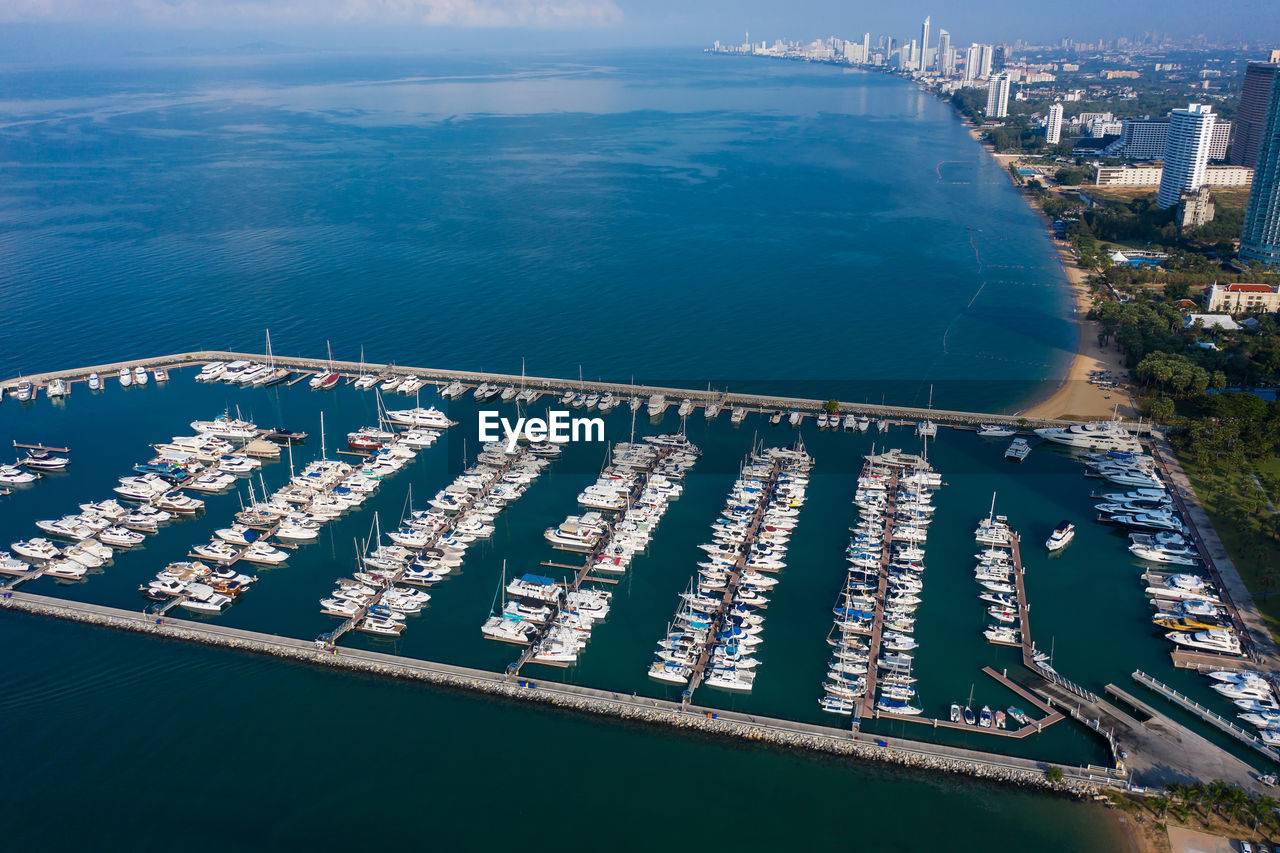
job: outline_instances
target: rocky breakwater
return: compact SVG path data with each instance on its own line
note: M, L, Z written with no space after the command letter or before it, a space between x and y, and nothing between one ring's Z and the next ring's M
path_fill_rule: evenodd
M295 639L153 617L107 608L6 591L0 598L0 607L26 613L277 657L293 661L427 683L432 685L554 706L562 709L767 744L779 748L798 749L896 764L917 770L961 774L995 782L1056 792L1083 798L1099 793L1099 784L1073 775L1074 768L1063 768L1063 777L1051 780L1047 772L1051 766L1020 767L930 752L920 748L901 748L873 735L828 735L727 718L715 712L686 710L673 703L525 679L510 679L498 674L409 659L399 662L391 656L357 650L333 649Z

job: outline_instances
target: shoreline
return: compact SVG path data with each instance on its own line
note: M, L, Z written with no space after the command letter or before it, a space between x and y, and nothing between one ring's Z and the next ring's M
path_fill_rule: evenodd
M1038 393L1031 403L1013 414L1027 417L1079 420L1110 420L1118 412L1122 418L1135 418L1138 413L1130 394L1124 391L1100 388L1090 383L1090 374L1095 371L1108 371L1116 378L1128 378L1123 354L1113 346L1103 346L1098 342L1099 324L1086 318L1094 303L1088 282L1088 272L1079 266L1068 245L1050 236L1060 266L1067 281L1072 296L1072 313L1069 319L1076 327L1077 335L1074 354L1066 372L1053 390ZM981 130L965 121L969 134L1009 178L1027 206L1051 230L1053 222L1014 180L1007 167L1022 155L1000 155L981 138Z

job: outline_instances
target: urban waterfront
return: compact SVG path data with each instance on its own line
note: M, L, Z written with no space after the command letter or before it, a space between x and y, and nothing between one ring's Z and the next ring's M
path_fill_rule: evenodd
M869 377L864 391L923 405L934 380L940 406L1016 407L1061 373L1073 339L1064 287L1039 223L945 106L896 79L824 68L713 65L700 56L641 54L629 64L555 72L557 86L539 90L501 68L498 82L414 84L432 109L403 112L406 92L346 113L352 94L398 87L408 68L318 69L293 60L235 71L263 81L254 102L218 105L215 129L204 79L143 108L120 81L75 106L58 101L70 78L23 79L43 101L6 102L9 135L8 264L0 284L17 309L0 320L5 375L206 344L254 346L268 325L278 351L321 353L326 338L348 359L364 346L370 359L516 371L523 356L541 373L622 379L680 375L856 394L844 376ZM868 846L921 850L938 842L903 829L922 808L954 849L986 849L992 836L1053 849L1103 849L1115 839L1100 810L1003 788L716 742L8 614L0 632L30 653L5 670L5 694L29 735L9 756L35 780L74 777L99 794L58 842L84 841L106 825L141 845L170 818L121 807L121 802L251 789L237 809L245 840L356 844L364 827L332 817L408 812L432 817L432 839L472 841L482 817L534 788L553 801L519 815L530 847L551 846L567 820L597 834L625 821L637 849L662 843L670 826L646 819L672 804L670 786L687 768L716 768L726 781L703 801L714 810L739 807L733 786L767 779L773 803L795 819L752 834L758 848L829 841L844 813L875 828ZM998 708L1018 701L980 670L1018 666L1015 651L986 645L970 572L973 527L995 493L1017 529L1036 544L1061 517L1091 518L1090 485L1067 454L1045 449L1016 469L1002 459L1003 445L945 429L929 456L945 477L921 630L920 689L931 716L968 696ZM65 403L0 409L0 437L73 447L73 469L3 500L5 541L32 535L34 522L102 497L152 443L232 406L260 422L313 432L296 463L316 457L322 409L331 445L375 416L372 394L198 386L182 371L165 387L76 391ZM817 466L789 570L779 588L758 689L747 697L702 690L701 703L828 724L816 707L859 461L875 442L916 449L910 430L857 436L802 429ZM1082 522L1079 540L1060 558L1027 560L1034 632L1064 673L1095 690L1138 667L1205 699L1203 682L1170 666L1121 536ZM648 657L697 561L697 548L753 438L790 444L795 432L754 417L738 429L693 417L688 434L705 452L651 548L617 589L616 609L566 680L623 692L669 695L645 676ZM552 556L540 532L569 513L605 458L602 446L574 445L547 472L394 645L351 634L349 644L500 671L514 654L479 635L505 558L527 572ZM476 451L473 403L450 404L461 425L354 513L262 580L218 622L307 639L334 625L314 604L352 564L376 509L386 526L399 517L412 484L419 501L443 486ZM231 518L242 490L213 498L200 519L172 525L82 585L37 579L28 591L140 610L137 586ZM422 143L406 130L458 135L448 169L415 187L433 201L424 215L388 152ZM1071 723L1001 749L1071 764L1107 763L1103 742ZM177 154L165 141L194 133L230 148L153 176L123 156L110 171L95 158L127 139L140 160ZM259 170L233 198L213 176L239 144L239 168ZM66 168L93 171L104 196L93 205L61 184ZM287 160L302 149L302 159L354 177L317 189ZM345 768L385 738L394 767ZM866 728L889 737L925 737L925 727L881 722ZM990 749L981 734L928 734L939 741ZM609 439L626 439L631 424L621 410L609 418ZM867 179L892 147L895 180ZM75 123L96 142L52 144ZM507 167L479 166L477 150L503 151ZM1104 584L1113 595L1084 604L1080 592ZM263 470L272 486L285 479L285 460ZM521 113L495 117L502 100L517 97ZM554 148L559 133L580 134L571 150ZM64 162L31 163L34 152L57 152ZM130 206L116 206L131 183L142 184ZM641 434L676 429L673 413ZM465 105L483 116L443 123ZM179 194L197 208L173 218ZM188 768L176 782L166 757ZM384 148L370 163L367 136Z

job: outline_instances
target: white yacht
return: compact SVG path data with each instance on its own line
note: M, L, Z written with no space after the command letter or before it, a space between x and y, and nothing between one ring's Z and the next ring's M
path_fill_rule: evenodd
M133 376L129 369L126 367L120 369L119 376L119 382L121 386L128 387L133 384Z
M24 470L14 465L6 465L0 464L0 486L15 485L24 485L33 482L39 478L39 474Z
M1074 525L1066 520L1062 520L1055 528L1045 543L1045 548L1051 552L1058 551L1066 547L1074 537L1075 531Z
M145 385L148 383L149 379L146 369L141 366L137 366L134 371L134 380L137 385Z
M660 415L665 411L666 405L666 400L664 395L660 394L653 394L648 401L648 413L652 418Z
M226 370L226 363L218 361L214 361L205 364L195 378L196 381L203 382L209 382L218 380Z
M1214 629L1192 633L1172 631L1165 634L1166 638L1176 644L1199 650L1234 655L1241 654L1240 642L1237 637L1223 629Z
M233 419L226 414L209 421L196 420L190 423L191 428L199 433L229 440L248 441L258 436L257 424L237 418Z
M413 409L401 410L388 410L385 417L393 423L404 426L444 430L456 424L443 413L434 407L426 408L418 407Z
M977 431L977 435L981 437L998 438L1002 438L1014 436L1016 432L1015 428L994 424L981 424Z
M1067 427L1035 429L1036 433L1048 441L1081 449L1126 451L1131 452L1140 450L1139 442L1124 428L1118 420L1111 421L1077 424Z
M1004 458L1017 462L1024 461L1031 452L1031 447L1025 438L1015 438L1011 443L1004 454Z
M46 387L46 393L49 398L59 398L65 396L69 393L69 387L65 380L60 378L52 381Z
M18 555L34 561L49 561L62 555L59 549L46 539L40 538L35 538L12 543L11 550Z
M96 372L90 374L88 377L87 383L90 390L97 391L102 388L102 384L100 376Z

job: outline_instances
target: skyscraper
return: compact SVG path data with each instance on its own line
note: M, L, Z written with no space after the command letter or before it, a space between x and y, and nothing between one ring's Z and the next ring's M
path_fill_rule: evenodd
M1178 109L1171 112L1165 150L1162 174L1156 204L1163 210L1176 206L1183 192L1194 192L1203 185L1215 119L1211 106L1192 103L1185 109Z
M1010 75L1003 73L999 73L990 78L988 86L988 95L985 114L988 119L1005 117L1009 114L1007 108L1010 90L1011 80Z
M1246 210L1239 255L1242 260L1256 260L1271 265L1280 264L1280 75L1273 76L1263 122L1259 135L1260 140L1255 160L1253 181Z
M992 59L992 46L974 43L968 48L966 59L966 66L964 78L967 82L975 79L988 77L991 73Z
M1237 114L1235 139L1230 152L1230 164L1254 168L1272 85L1280 70L1280 66L1274 62L1256 62L1250 61L1245 76Z
M949 76L954 70L954 61L951 54L950 35L946 29L940 29L938 35L938 43L936 51L936 58L935 67L938 73L943 76Z
M930 33L931 19L927 15L922 24L921 30L919 66L917 67L921 70L925 70L931 67L930 54Z
M1055 145L1059 143L1061 139L1061 131L1063 122L1064 108L1060 103L1055 103L1049 107L1046 131L1046 142L1051 145Z

